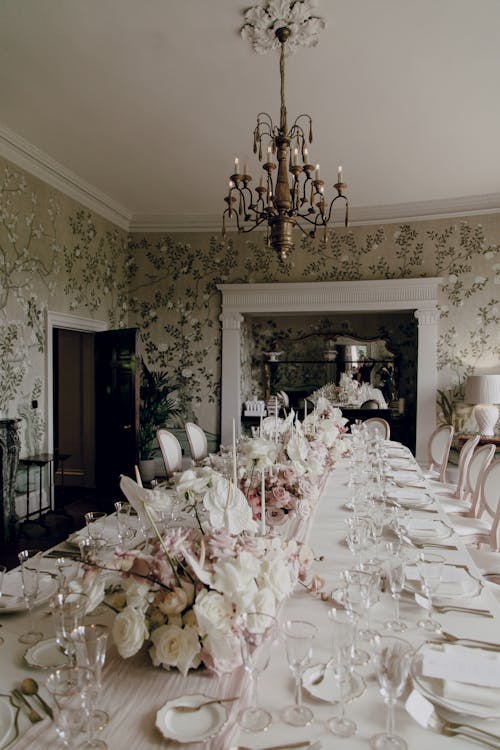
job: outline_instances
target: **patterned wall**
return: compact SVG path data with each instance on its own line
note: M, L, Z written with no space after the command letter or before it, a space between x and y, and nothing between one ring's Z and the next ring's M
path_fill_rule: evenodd
M443 276L440 294L439 351L440 419L455 419L460 429L467 412L460 404L465 376L473 370L500 371L500 249L500 216L492 214L460 220L448 219L337 230L324 243L297 238L297 247L287 268L280 266L273 253L265 247L262 235L232 236L228 244L203 232L177 235L130 235L128 251L125 233L71 199L5 161L0 161L0 415L23 416L23 445L31 451L45 448L45 311L68 312L107 321L111 327L139 325L149 365L166 370L177 391L186 418L195 418L207 431L218 433L220 388L220 297L215 285L231 282L346 280L433 276ZM40 403L36 410L30 406L34 399Z

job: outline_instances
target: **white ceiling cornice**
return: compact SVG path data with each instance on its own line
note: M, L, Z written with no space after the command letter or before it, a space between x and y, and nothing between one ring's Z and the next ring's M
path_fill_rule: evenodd
M119 227L126 230L130 229L131 214L128 210L68 169L53 159L47 154L5 126L0 123L0 155L90 209Z
M190 215L168 214L134 214L105 194L53 159L48 155L5 126L0 123L0 155L97 213L122 229L132 232L200 233L204 232L219 234L222 230L222 214L200 214ZM483 214L500 213L500 192L449 199L365 207L352 207L350 211L350 226L420 221L447 218L457 218ZM227 226L229 232L235 228Z

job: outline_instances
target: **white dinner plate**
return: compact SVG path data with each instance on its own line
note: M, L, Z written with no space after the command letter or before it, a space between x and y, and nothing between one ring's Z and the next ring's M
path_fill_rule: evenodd
M425 519L418 517L410 520L406 526L405 532L408 537L414 541L419 542L429 542L440 541L446 539L452 535L453 530L442 521L437 519Z
M16 722L16 715L18 711L10 702L9 697L6 695L0 694L0 750L12 742L15 738L17 733Z
M422 674L423 651L427 648L441 648L445 645L447 649L453 648L454 644L423 644L414 655L410 670L411 677L418 688L432 703L457 713L479 718L500 718L500 688L486 688L494 698L485 706L479 696L485 691L484 687L478 687L469 684L465 686L471 697L477 689L478 701L476 702L446 698L443 695L443 680ZM465 648L461 644L459 648Z
M405 508L421 508L430 506L434 503L424 490L408 488L391 488L388 493L388 500L395 500L397 503Z
M40 669L53 669L68 664L68 658L59 647L55 638L51 638L42 640L31 646L27 650L24 657L26 662L32 667Z
M324 664L317 664L305 670L303 674L302 683L305 690L313 697L321 701L329 703L337 703L340 699L339 685L332 669L326 670L323 680L318 684L314 684L315 680L319 678L323 674ZM364 692L366 688L365 682L361 676L353 671L343 686L343 697L345 702L349 702L361 696Z
M221 703L215 703L202 707L198 711L190 713L180 713L175 710L176 705L198 706L214 698L201 694L182 695L169 701L156 713L156 725L165 738L174 740L180 743L205 742L217 735L228 720L228 709L226 705Z
M0 597L0 614L19 613L17 612L26 611L26 606L22 590L21 574L19 570L14 570L5 575L4 580L2 597ZM39 591L37 599L35 601L34 606L38 606L47 602L58 590L58 582L48 574L41 573L39 581Z
M443 575L444 579L437 590L432 597L433 602L437 604L439 600L469 599L475 597L481 593L483 586L482 582L471 575L467 569L463 568L457 568L452 565L445 565ZM425 596L420 581L416 577L406 580L405 587L409 591ZM457 570L457 578L454 580L453 572ZM449 575L446 574L448 569Z

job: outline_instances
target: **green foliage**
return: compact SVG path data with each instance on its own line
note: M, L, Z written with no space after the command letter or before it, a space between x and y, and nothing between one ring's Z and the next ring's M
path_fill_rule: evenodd
M176 397L172 394L178 389L177 385L169 386L167 373L160 371L151 371L143 361L142 366L140 393L140 435L141 457L144 461L152 457L156 443L156 430L165 426L168 419L178 415L180 411Z

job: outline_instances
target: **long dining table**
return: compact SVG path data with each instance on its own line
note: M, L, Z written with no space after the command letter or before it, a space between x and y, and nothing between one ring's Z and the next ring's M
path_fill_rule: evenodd
M385 730L386 708L375 676L373 662L355 667L360 694L346 704L346 714L358 724L356 734L346 739L335 737L326 724L339 710L338 703L304 685L303 700L314 713L314 720L306 727L292 727L282 720L282 710L294 701L294 680L287 663L284 644L281 638L273 650L270 663L260 680L259 701L272 713L273 721L267 731L255 734L239 730L237 719L239 709L249 701L249 682L242 668L228 675L216 676L204 669L189 673L185 678L176 671L166 671L153 667L145 650L130 659L121 659L111 643L104 668L102 706L110 715L109 725L99 734L111 750L148 750L170 748L225 750L242 747L254 750L303 742L319 742L324 749L340 747L344 743L351 750L369 747L370 737ZM348 506L350 495L350 462L342 457L325 479L319 501L310 519L295 530L310 546L314 553L314 571L325 579L323 593L314 593L299 583L280 611L280 620L297 619L311 621L319 629L314 644L311 666L324 664L331 656L332 628L328 610L344 606L335 597L341 571L355 566L355 560L346 543L346 517L352 513ZM165 703L175 697L198 692L217 697L240 696L240 701L228 705L228 721L218 735L202 743L182 744L165 738L155 726L156 714ZM461 607L462 611L435 612L444 630L461 638L500 643L500 608L493 591L494 584L480 582L473 597L450 599L447 604ZM17 639L27 626L26 613L2 614L0 608L0 634L5 641L0 647L0 693L4 698L28 676L37 679L45 698L50 699L43 687L47 671L31 667L25 660L26 648ZM395 708L396 732L406 740L410 749L430 744L439 750L452 746L458 750L476 745L475 740L459 735L450 737L420 725L406 710L404 703L412 689L410 677L409 686ZM18 714L19 734L17 741L7 736L0 748L51 750L61 746L49 717L31 726L24 710ZM401 597L401 618L409 627L400 635L417 650L427 641L443 642L439 634L428 634L416 624L426 611L408 591ZM449 565L468 572L474 578L481 577L460 537L450 530L442 548L429 547L427 551L440 552ZM394 603L389 591L385 590L370 610L371 627L383 635L389 634L384 625L392 617ZM409 510L409 518L427 524L431 521L448 522L436 493L432 494L428 483L429 506ZM499 738L489 740L492 747L500 747L500 718L480 719L454 712L445 714L451 719L480 727ZM46 638L53 636L51 617L45 602L35 610L36 623ZM111 614L101 606L90 617L91 621L110 624ZM44 557L43 568L53 575L56 565L51 557ZM407 539L408 560L420 551ZM479 649L477 653L497 658L500 667L500 653ZM374 643L359 641L360 647L372 653ZM484 610L484 614L466 613L465 608ZM386 530L387 540L395 538L392 531ZM500 704L492 714L500 717ZM415 472L414 458L407 456Z

